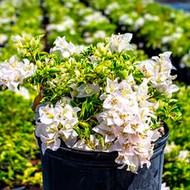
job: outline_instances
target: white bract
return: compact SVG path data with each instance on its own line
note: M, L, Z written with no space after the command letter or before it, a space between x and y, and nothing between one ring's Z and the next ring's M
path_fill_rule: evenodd
M49 104L45 105L40 105L38 109L36 126L36 130L35 132L37 137L41 137L40 138L42 142L42 150L44 154L47 148L51 149L55 151L59 148L61 144L61 140L63 140L68 147L72 147L76 142L78 134L74 131L73 127L74 127L78 121L77 113L80 109L76 107L72 108L70 104L69 106L69 99L65 98L63 98L63 99L58 102L57 102L55 106Z
M112 14L110 13L112 12L121 8L121 7L118 2L116 2L109 4L105 9L105 11L104 11L106 15Z
M107 38L107 39L109 43L109 49L114 52L120 52L118 53L123 52L128 50L132 50L133 49L130 43L130 42L132 38L132 34L130 33L125 33L127 34L119 35L113 35L109 38Z
M27 58L19 62L15 55L0 65L0 85L6 86L11 90L17 90L22 83L27 82L33 85L38 85L39 94L35 97L33 109L36 109L36 125L35 134L41 141L41 148L44 155L47 148L55 151L63 145L72 148L86 150L111 152L118 151L118 156L115 160L122 168L126 166L127 170L135 172L145 164L149 167L154 148L154 142L164 133L163 126L165 115L169 116L175 117L176 111L172 112L175 105L174 100L170 101L173 92L177 91L178 87L172 83L175 76L171 76L171 70L175 69L172 65L170 59L171 52L166 52L147 60L142 61L143 56L139 55L137 50L130 43L132 36L131 32L126 34L113 35L95 46L84 47L75 45L71 42L67 42L65 37L58 37L55 41L55 46L51 49L49 54L46 52L41 52L39 38L35 38L25 35L23 37L17 36L15 42L19 46L18 50L22 53L22 57L26 57L33 61L36 65L32 64ZM85 16L85 24L92 24L96 19L100 22L104 22L104 18L99 12ZM83 34L87 37L98 38L105 38L105 33L100 30L93 34L87 32ZM156 20L156 17L149 15L145 15L145 20ZM181 152L180 158L185 157L185 152ZM117 8L117 3L108 9ZM31 76L32 80L23 80ZM32 46L31 52L27 51ZM36 54L36 48L39 50ZM171 112L167 110L168 106Z
M156 87L159 91L167 94L170 95L174 92L178 91L179 89L176 84L172 84L172 80L176 78L176 76L172 76L171 74L171 70L176 68L171 64L171 62L170 58L171 52L166 52L159 55L161 57L155 56L153 56L151 60L147 60L140 63L138 67L144 75L145 77L149 79L153 87Z
M71 56L72 55L76 53L76 54L79 53L84 50L84 47L82 46L76 46L71 42L67 42L65 38L66 37L57 37L57 38L54 43L56 45L49 51L52 53L56 51L61 53L60 54L62 55L62 57L66 58Z
M105 137L107 143L110 143L110 150L118 150L118 156L116 160L117 164L127 165L129 170L137 171L138 167L140 166L142 167L145 163L150 167L150 159L153 153L152 148L151 142L156 140L160 137L158 131L152 131L151 128L152 124L153 124L151 119L156 117L152 111L157 109L157 105L152 103L148 99L148 80L144 79L144 80L138 87L135 83L131 75L127 79L120 82L120 84L117 80L111 81L109 78L107 79L106 94L102 95L100 99L104 99L103 104L103 112L98 115L98 120L100 124L92 129Z
M33 63L30 63L28 59L23 59L20 63L18 60L16 56L12 56L9 60L3 62L0 66L0 85L6 86L7 87L11 90L18 90L18 86L23 83L23 80L33 75L35 72L37 68Z
M67 16L66 16L61 20L64 20L60 23L56 24L51 24L47 25L47 31L51 31L55 30L61 32L65 31L69 31L71 34L75 34L76 32L74 26L75 28L75 22L71 17Z
M0 46L3 45L4 45L4 43L8 40L8 36L5 34L0 34Z
M93 13L86 16L85 15L83 22L82 20L80 24L83 26L86 26L94 23L98 24L96 23L101 23L106 22L104 23L109 23L109 20L105 16L100 13L102 12L93 12Z

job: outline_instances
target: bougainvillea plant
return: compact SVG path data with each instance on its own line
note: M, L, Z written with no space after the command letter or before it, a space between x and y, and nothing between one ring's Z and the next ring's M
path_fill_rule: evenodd
M14 41L18 48L20 58L14 56L0 64L0 84L6 88L11 90L18 91L21 85L30 84L38 89L38 94L35 99L32 107L36 112L36 125L35 134L42 141L41 148L44 154L47 148L55 151L64 144L66 147L88 151L103 151L107 152L118 151L118 156L115 161L123 166L127 166L127 170L135 172L145 164L150 167L150 159L153 154L154 142L162 135L164 123L168 120L175 120L180 116L176 104L176 100L172 98L172 94L179 89L173 82L176 76L171 76L171 70L175 69L172 65L170 58L171 52L165 52L150 59L145 59L143 55L130 43L132 36L131 32L125 34L113 35L97 45L91 45L87 47L74 45L72 42L67 42L65 37L58 37L55 42L53 48L48 52L43 52L40 37L35 38L27 35L15 37Z

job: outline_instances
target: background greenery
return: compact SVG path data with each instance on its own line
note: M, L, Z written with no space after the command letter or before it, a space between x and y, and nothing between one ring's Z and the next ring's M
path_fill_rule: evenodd
M173 52L172 62L176 67L178 76L177 80L185 83L180 83L180 92L176 94L182 109L182 121L178 126L172 123L168 123L171 130L170 135L169 142L166 148L165 162L164 167L163 180L171 190L185 190L190 189L190 128L189 124L190 118L190 87L187 86L190 84L190 74L189 70L190 64L190 21L190 14L174 10L151 1L141 0L80 0L30 0L26 1L22 0L0 0L0 61L7 59L18 52L13 40L19 34L28 33L34 36L43 34L44 49L48 51L58 35L62 36L65 35L68 41L71 41L76 44L82 44L97 43L113 33L119 33L132 32L134 37L132 42L139 48L143 49L146 55L150 57L164 51L169 50ZM41 173L40 156L34 136L34 114L30 108L33 100L25 98L19 95L0 89L0 185L0 189L7 187L13 187L30 184L41 184Z

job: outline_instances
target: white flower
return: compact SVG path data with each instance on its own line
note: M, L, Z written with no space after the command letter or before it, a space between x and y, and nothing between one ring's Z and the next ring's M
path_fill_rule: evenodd
M99 93L100 89L99 85L95 84L82 84L76 89L78 93L76 97L80 98L89 97L87 96L92 96L94 94Z
M178 157L179 158L183 159L184 160L188 157L189 153L189 151L187 150L180 150Z
M96 31L93 35L94 38L99 39L105 39L106 37L106 32L102 30L97 30L99 31Z
M153 131L151 128L152 124L152 118L156 118L153 111L154 111L158 108L157 104L154 104L148 101L149 98L148 93L148 80L144 79L140 85L136 85L131 74L127 79L120 82L119 84L117 78L112 82L108 77L107 81L107 85L105 89L106 92L100 96L103 101L103 111L97 117L99 124L93 128L94 131L101 134L104 138L106 143L111 145L109 151L118 151L118 156L116 160L117 164L122 164L123 166L128 165L130 170L136 171L140 165L141 168L146 163L148 168L150 165L150 159L153 153L153 147L151 142L157 140L160 136L157 130Z
M86 16L85 17L83 21L82 20L80 24L84 26L90 25L90 24L94 23L98 24L96 23L101 23L105 22L107 23L109 22L107 18L106 16L105 18L105 16L100 13L102 12L94 12Z
M177 147L177 146L173 141L169 144L166 144L165 150L165 154L167 154L171 152L173 152L171 151Z
M123 25L123 24L128 25L132 25L134 23L132 18L130 18L128 14L124 14L120 16L119 19L119 23Z
M156 21L160 20L159 19L159 17L154 15L149 14L145 14L144 16L145 20Z
M105 89L106 91L106 93L112 93L116 91L117 91L118 87L118 79L117 78L113 81L111 81L108 77L107 79L107 84Z
M144 17L141 17L137 19L134 24L134 29L137 30L143 26L145 22L145 21Z
M161 188L161 190L170 190L170 187L168 187L167 188L166 183L162 183Z
M56 51L61 53L62 57L66 58L71 56L72 55L76 53L76 54L81 52L83 50L83 46L76 46L71 42L67 42L65 38L65 35L64 37L60 38L62 37L57 37L57 38L54 43L55 45L55 47L50 50L51 53Z
M10 90L14 90L17 91L20 84L22 84L24 79L29 77L33 75L34 74L36 70L36 66L33 64L28 61L30 60L25 59L21 62L19 62L16 56L12 56L8 61L6 61L0 65L0 85L7 86Z
M55 112L58 111L54 108L53 107L52 105L48 105L48 104L45 106L40 106L39 109L39 116L40 122L48 125L58 120L58 118L59 112Z
M67 16L65 16L64 18L63 16L62 22L58 24L51 24L47 25L47 31L50 31L55 30L61 32L65 31L69 31L71 34L75 34L76 32L74 28L75 24L75 22L71 17Z
M80 109L77 107L71 107L69 98L64 97L64 98L57 102L55 106L51 105L52 104L42 105L38 106L37 114L36 131L35 129L36 136L40 138L42 142L42 146L43 154L48 147L54 151L58 149L60 145L61 139L63 140L68 147L73 147L77 140L78 135L74 129L74 126L77 124L78 120L77 113Z
M48 148L53 150L54 151L55 151L60 147L61 141L59 138L58 129L58 123L56 122L54 122L50 124L49 125L38 122L36 124L36 128L35 133L37 137L40 137L41 142L42 140L42 144L41 146L43 154L44 154L46 149Z
M4 45L4 44L7 40L8 38L6 34L0 34L0 46L3 45Z
M78 134L77 135L76 131L74 131L72 126L68 123L69 124L65 124L65 127L61 129L60 129L59 133L61 137L65 144L69 147L73 147L75 144L77 140Z
M129 44L132 38L132 34L130 33L124 33L126 34L118 35L113 35L109 38L107 38L109 45L109 49L113 52L124 52L130 50L132 50L132 46Z
M170 95L174 92L178 91L180 89L174 84L172 84L172 80L176 78L176 76L171 76L171 70L176 68L172 65L170 58L171 52L165 52L159 55L161 57L155 56L153 56L151 60L147 60L142 62L138 65L139 70L141 71L146 78L148 78L151 83L153 87L155 87L160 91L168 95Z
M104 11L106 15L108 15L112 13L110 12L114 12L113 11L121 8L119 4L117 3L119 2L115 2L110 4L105 8L105 11Z
M23 63L20 68L19 70L21 71L24 78L27 78L31 76L35 73L37 67L33 64L31 63L30 62L28 59L23 59L22 62Z
M88 151L93 149L91 148L90 147L86 145L85 141L81 140L79 140L74 144L73 148L76 149L83 150L87 150Z
M22 86L21 86L17 92L16 90L16 93L22 96L26 99L30 99L30 97L29 90L26 88Z
M16 90L20 82L21 84L22 80L21 73L19 71L15 71L14 74L11 69L10 69L5 65L1 65L0 68L0 85L6 86L7 87L11 90Z
M123 108L121 107L123 107L126 102L127 104L127 100L118 94L119 95L115 94L113 95L108 95L106 99L104 100L103 104L103 108L108 109L114 109L118 110Z

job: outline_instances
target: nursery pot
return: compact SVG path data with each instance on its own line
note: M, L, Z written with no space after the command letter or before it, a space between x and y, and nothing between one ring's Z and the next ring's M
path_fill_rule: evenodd
M160 139L155 142L154 153L151 159L151 165L149 169L145 166L139 169L137 174L125 170L127 169L118 169L118 165L115 163L115 159L117 156L117 152L106 152L84 151L72 149L66 147L62 147L55 151L47 149L44 155L42 155L43 181L44 190L161 190L161 185L163 164L164 154L164 150L169 134L168 128L165 128L165 134Z

